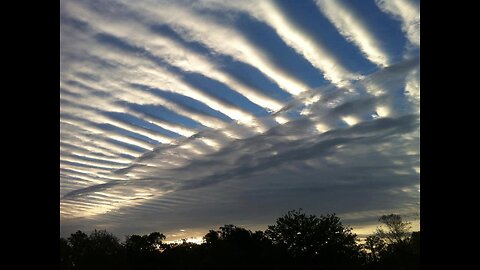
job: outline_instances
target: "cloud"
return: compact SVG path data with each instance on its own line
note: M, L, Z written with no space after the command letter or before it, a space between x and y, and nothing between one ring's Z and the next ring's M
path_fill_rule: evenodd
M260 48L250 41L240 32L233 27L226 21L219 21L217 17L210 16L188 6L170 2L166 3L160 7L150 1L142 1L132 8L154 21L167 23L181 36L187 40L198 42L204 45L214 52L232 57L239 61L247 63L257 69L277 83L279 87L294 95L307 90L308 86L294 78L285 72L266 57ZM210 35L204 35L207 31ZM223 42L228 39L230 42Z
M419 58L414 53L401 63L394 63L382 42L386 34L370 28L362 14L353 6L328 1L308 2L305 7L315 7L309 16L325 16L332 24L327 32L303 23L298 13L289 11L282 3L274 1L134 1L61 1L60 143L60 207L62 234L81 229L106 228L117 234L178 231L180 227L193 233L229 223L260 228L288 210L300 207L315 213L338 212L352 222L367 224L376 213L397 210L411 214L418 210L419 158ZM354 73L345 60L351 56L386 67L372 74L359 63ZM417 17L405 2L395 2L404 26ZM383 11L392 13L393 4L378 2ZM395 24L399 23L386 17L381 22ZM131 224L131 219L143 221L138 224ZM404 27L407 37L411 31Z
M304 29L293 21L278 5L275 1L264 1L258 2L246 1L231 3L220 1L214 1L216 5L211 4L206 7L215 8L224 7L231 10L240 10L246 12L257 19L266 23L275 30L278 35L287 45L291 47L311 63L316 68L321 71L326 79L336 84L345 85L346 81L359 78L359 75L353 73L338 59L337 54L319 40L314 38L308 31L312 29Z
M401 190L418 184L418 173L414 168L418 163L418 142L414 138L418 139L419 117L415 112L405 113L394 118L371 118L347 127L335 120L345 115L361 115L375 110L377 103L382 102L385 96L370 96L342 93L336 93L308 104L312 113L271 128L266 132L242 139L232 140L216 129L191 138L178 145L163 146L145 154L127 167L117 171L117 175L129 175L129 181L111 181L70 192L63 199L69 202L63 207L75 209L73 201L82 200L99 192L116 193L115 199L100 197L94 200L109 206L92 212L96 215L105 215L107 219L112 210L117 215L128 217L142 213L152 218L153 210L166 211L170 207L178 208L190 207L201 212L206 208L198 209L199 197L184 201L182 194L193 193L203 198L200 193L208 191L210 197L206 207L219 207L211 204L224 202L224 195L210 192L221 188L233 194L232 203L245 196L254 198L258 202L271 206L280 198L287 198L295 204L313 203L315 197L328 191L334 194L355 194L359 196L361 192L384 199L393 196L387 203L381 203L373 197L367 199L380 209L398 207L397 203L405 203L419 195L410 189ZM408 77L415 65L396 67L375 74L365 79L379 83L387 79L393 80ZM191 156L185 154L188 145L204 138L220 143L218 148L206 154ZM327 200L333 199L330 195L323 199L316 199L325 202L323 207L316 206L311 208L351 213L348 206L354 199L337 204ZM138 201L131 191L148 189L151 196ZM329 122L332 127L328 132L319 132L315 127L319 121ZM301 102L296 102L288 111L303 109L305 105ZM287 190L291 190L298 198L290 198ZM197 226L207 226L199 217ZM331 108L323 106L325 99L330 102ZM225 210L233 206L226 200ZM284 209L290 204L283 202L280 208ZM81 213L70 210L69 214ZM145 209L143 205L154 204Z
M402 28L411 44L418 47L420 44L420 12L418 2L411 0L393 0L389 1L381 0L376 0L375 2L380 9L396 18L402 22Z
M391 61L390 57L381 44L380 39L364 22L362 15L357 13L340 1L330 0L316 0L315 2L319 8L325 15L335 26L342 35L359 47L369 60L374 63L383 67L388 66Z

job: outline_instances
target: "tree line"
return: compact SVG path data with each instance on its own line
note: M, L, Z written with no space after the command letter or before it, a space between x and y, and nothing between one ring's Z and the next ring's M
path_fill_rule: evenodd
M332 270L341 269L347 270L419 269L420 253L420 232L410 232L410 224L402 220L401 216L393 214L380 216L379 221L382 225L361 244L357 235L352 232L352 228L343 225L339 217L334 214L316 216L306 214L300 209L291 211L276 220L276 224L268 226L268 230L252 232L248 229L229 224L221 227L217 230L211 230L204 236L201 245L189 242L167 244L163 241L167 238L163 233L155 232L145 235L128 235L123 243L114 235L104 230L95 230L88 235L80 230L65 238L60 237L60 269L86 269L90 270L101 269L143 269L147 270L160 269L168 270L193 269L320 269Z

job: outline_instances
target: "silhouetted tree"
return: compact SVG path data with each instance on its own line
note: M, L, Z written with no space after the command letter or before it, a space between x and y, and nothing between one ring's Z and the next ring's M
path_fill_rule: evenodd
M354 269L361 265L361 251L356 242L357 236L351 232L351 228L343 226L336 214L317 217L314 215L307 216L301 209L299 211L293 210L277 220L275 225L269 226L265 233L266 236L272 240L273 244L285 248L296 260L298 264L302 263L307 268L314 267L317 269Z
M400 215L394 214L387 215L383 215L379 218L379 222L386 226L386 229L381 227L377 229L376 235L385 241L389 245L394 244L398 244L402 243L407 240L410 234L409 230L411 227L409 222L403 222Z
M62 269L69 270L74 269L73 261L72 256L72 248L69 244L67 240L63 238L60 238L60 268Z
M156 252L160 250L162 246L162 242L166 237L162 234L158 232L153 232L149 234L141 236L137 235L126 236L125 247L129 250L137 250L147 252Z
M418 232L412 232L409 243L413 253L416 254L420 255L420 231L416 231Z
M334 269L396 270L419 269L420 243L420 232L408 233L409 223L402 221L401 217L395 214L382 216L379 220L382 224L374 234L367 237L363 245L357 244L357 236L351 232L351 228L344 226L335 214L323 216L307 215L300 210L291 210L279 219L264 232L260 231L253 232L247 229L230 224L222 226L217 230L210 230L204 237L204 244L189 243L185 239L182 243L164 244L165 235L155 232L145 235L128 235L123 244L113 235L105 231L94 231L88 235L81 231L75 232L66 239L60 237L60 263L61 269L73 270L78 269L113 269L118 270L127 269L150 270L158 269L169 270L205 269L213 270L220 269L270 269L274 270L287 269Z
M89 236L89 241L90 245L89 247L87 256L88 260L88 269L123 269L124 265L124 259L123 248L119 241L117 237L110 233L105 230L94 230Z
M70 235L68 239L68 243L71 248L71 254L72 264L74 267L74 269L82 269L86 263L85 261L87 260L86 255L88 253L89 245L90 247L90 242L87 234L86 234L80 230Z
M411 227L409 222L403 221L400 215L394 214L390 214L381 216L378 221L382 223L382 227L377 228L376 232L372 235L368 237L364 246L369 252L369 269L387 269L396 270L419 269L419 232L415 233L410 233L409 231Z
M205 262L208 258L208 254L205 253L205 247L201 245L195 243L187 242L186 239L183 239L182 243L177 243L169 244L162 253L163 259L162 263L163 267L160 269L173 270L178 270L201 269L211 269L206 267Z
M281 263L284 256L278 252L279 250L274 247L269 239L264 236L263 232L259 231L254 232L231 224L221 226L219 231L210 230L204 237L205 242L204 244L206 256L203 262L204 269L280 269Z
M119 241L119 239L112 234L104 230L99 231L95 230L89 236L81 231L77 231L68 238L68 244L71 248L71 264L74 269L124 269L124 259L123 248ZM67 261L67 258L63 258L63 261Z
M209 230L209 231L203 238L206 244L209 245L213 245L217 244L220 239L219 233L218 232L213 230Z
M381 255L385 250L387 245L386 244L378 235L374 234L367 237L365 243L362 247L367 251L368 251L367 257L369 262L377 262L379 259Z
M157 267L160 263L160 252L164 245L162 242L166 237L162 234L158 232L153 232L149 234L141 236L139 235L135 235L127 236L124 244L126 253L127 261L129 269L157 269Z

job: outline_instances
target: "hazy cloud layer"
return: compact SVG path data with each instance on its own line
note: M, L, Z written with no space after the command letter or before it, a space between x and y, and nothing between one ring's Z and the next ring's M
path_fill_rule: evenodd
M77 229L105 228L120 235L158 231L166 232L171 237L202 235L206 230L228 223L261 228L288 210L299 207L318 214L336 212L352 225L361 227L374 223L381 213L397 212L413 218L419 211L419 123L420 79L418 54L412 53L412 46L419 46L419 26L418 3L403 1L372 1L370 7L378 9L378 23L405 33L402 39L396 40L380 27L372 27L377 17L367 18L362 9L343 1L310 1L294 4L283 1L222 1L218 0L190 1L74 1L61 1L60 148L60 188L61 234L66 235ZM320 28L311 24L311 18L319 21Z

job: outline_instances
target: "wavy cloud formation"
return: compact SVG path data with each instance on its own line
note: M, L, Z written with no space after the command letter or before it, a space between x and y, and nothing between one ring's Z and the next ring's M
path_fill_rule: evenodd
M387 66L391 61L388 54L380 43L381 40L377 38L378 34L373 33L364 22L365 18L362 14L356 13L354 9L349 9L342 1L324 0L317 0L316 3L319 8L325 15L335 26L341 34L358 46L369 60L374 63L383 67Z
M60 181L61 231L65 235L79 229L106 228L119 235L160 230L172 236L180 229L188 231L192 237L229 222L260 229L288 210L299 207L316 213L337 212L354 226L365 226L375 221L379 214L395 211L412 217L419 212L419 55L394 55L412 44L419 46L410 29L416 8L403 3L375 2L386 15L378 17L381 22L405 30L405 36L398 40L370 27L375 18L367 19L355 6L335 1L307 1L300 3L277 1L159 1L67 0L61 2L61 52L60 97L61 102Z
M408 39L413 45L418 46L420 45L420 9L418 1L410 0L394 0L390 1L380 0L374 0L380 9L396 18L402 22L402 29L405 33Z

